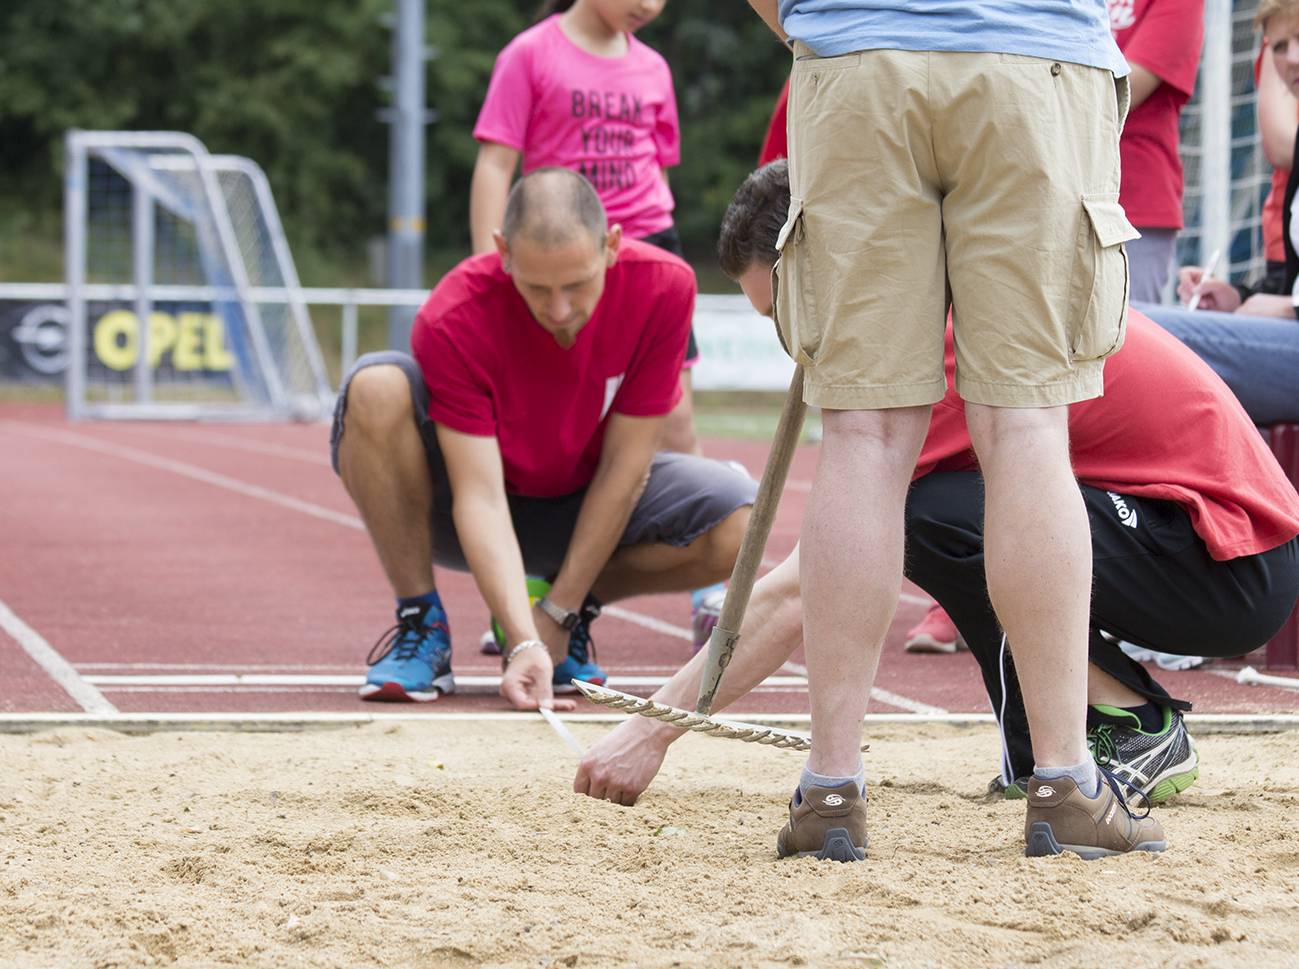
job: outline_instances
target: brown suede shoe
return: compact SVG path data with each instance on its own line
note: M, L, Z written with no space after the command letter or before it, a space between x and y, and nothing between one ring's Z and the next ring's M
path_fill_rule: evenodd
M811 787L805 797L797 795L790 801L790 820L779 833L777 847L779 858L813 856L819 859L845 862L865 860L867 846L866 821L866 800L854 782L830 788Z
M1167 844L1159 821L1147 815L1133 815L1102 775L1097 798L1087 798L1071 778L1043 780L1034 777L1029 780L1025 828L1026 856L1053 856L1069 850L1088 860L1135 851L1163 852Z

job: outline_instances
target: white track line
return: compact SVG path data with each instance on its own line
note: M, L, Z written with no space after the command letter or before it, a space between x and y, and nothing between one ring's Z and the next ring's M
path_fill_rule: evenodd
M160 457L132 447L118 444L110 445L80 434L52 429L35 430L7 420L7 425L23 433L58 441L95 452L132 461L149 467L174 473L354 529L364 531L364 526L359 517L343 513L254 485L183 462ZM693 639L690 630L616 606L606 607L605 613L661 633L688 641ZM883 702L919 713L942 713L942 709L885 691L872 690L872 695ZM928 606L931 601L905 592L900 594L900 601ZM793 481L794 490L803 490L807 482Z
M378 723L463 722L536 722L535 713L511 711L446 712L425 708L396 712L344 713L283 712L247 713L124 713L112 714L0 713L0 733L24 733L66 727L115 729L125 732L149 732L167 730L298 731ZM1216 733L1264 732L1299 730L1299 714L1190 714L1185 719L1197 735ZM864 725L907 724L937 723L966 727L996 724L992 713L931 715L867 713ZM798 726L810 724L809 714L789 713L744 713L729 711L751 723ZM564 721L595 724L617 724L627 719L624 713L561 713Z
M654 631L689 642L693 642L693 634L691 630L648 616L616 606L605 606L602 610L602 615L609 615Z
M871 698L908 711L912 713L930 716L938 716L947 715L949 711L942 708L910 699L879 687L871 687Z
M286 495L187 463L165 458L122 444L108 444L80 434L52 429L34 430L18 426L20 432L121 459L125 459L154 469L166 471L219 487L353 529L364 531L364 525L358 517ZM12 428L16 422L7 422Z
M259 440L248 440L204 429L192 439L194 443L210 444L221 447L306 463L328 468L332 467L329 456L324 451L324 446L317 450L309 450L287 446ZM137 426L137 430L166 438L171 435L168 430Z
M91 685L79 675L75 668L42 637L15 614L4 602L0 600L0 627L19 644L32 660L43 669L48 676L87 712L93 714L114 714L118 711L95 686Z
M948 715L949 711L939 707L926 704L877 687L871 687L871 698L908 711L912 713L933 716ZM787 661L779 668L783 671L805 679L807 675L806 667L792 661ZM770 677L767 682L772 682L780 677Z
M341 675L263 674L130 674L124 675L90 675L84 678L86 682L108 690L127 687L172 686L195 687L242 686L347 687L355 689L365 683L365 676L358 674ZM610 688L659 688L670 679L665 675L623 675L609 677ZM500 675L456 675L457 688L497 690L501 681ZM764 681L763 686L782 687L805 686L806 680L800 676L773 676Z

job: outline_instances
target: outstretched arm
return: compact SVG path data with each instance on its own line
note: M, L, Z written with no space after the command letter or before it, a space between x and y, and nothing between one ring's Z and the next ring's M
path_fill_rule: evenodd
M524 641L540 639L527 595L522 557L508 507L499 444L496 438L463 434L438 423L437 432L453 494L452 515L459 541L482 597L506 634L506 650ZM533 647L520 652L505 670L500 692L518 709L535 709L542 706L571 711L576 705L570 700L554 700L552 690L553 662L547 650Z
M578 611L615 550L645 485L664 421L663 417L632 417L615 412L610 414L604 433L600 460L582 503L565 557L548 593L550 601L568 611ZM567 634L547 617L540 620L542 636L554 651L561 638L566 645Z
M714 713L741 698L779 668L802 643L802 625L797 548L788 558L756 583L742 623L739 640L716 697ZM574 783L574 792L631 806L655 777L670 745L685 732L647 717L631 716L586 752L580 763ZM707 656L702 650L653 695L654 700L680 708L693 709Z

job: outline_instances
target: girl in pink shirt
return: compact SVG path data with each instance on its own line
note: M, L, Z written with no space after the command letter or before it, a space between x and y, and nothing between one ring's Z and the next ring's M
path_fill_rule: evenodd
M628 236L649 242L680 256L682 251L672 218L674 204L665 169L680 162L680 133L671 73L663 57L632 35L660 14L667 0L551 0L543 6L540 22L516 36L499 54L473 136L481 143L471 185L470 227L474 253L493 250L492 232L500 226L510 185L521 159L523 173L545 166L563 166L582 173L598 191L611 224L619 224ZM668 419L663 447L697 454L688 369L682 373L683 401ZM697 360L698 352L692 332L686 358L687 369Z

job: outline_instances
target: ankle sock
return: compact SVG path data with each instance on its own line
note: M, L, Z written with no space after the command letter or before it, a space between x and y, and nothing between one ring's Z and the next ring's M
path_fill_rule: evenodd
M1164 727L1164 708L1152 700L1140 705L1121 708L1100 704L1091 705L1089 712L1089 721L1112 724L1132 728L1134 718L1142 731L1149 733L1159 733Z
M725 583L717 583L709 586L693 590L691 593L691 604L692 610L697 610L701 605L705 597L715 591L725 591Z
M865 795L865 780L864 765L860 766L857 772L851 776L835 776L821 775L814 772L805 764L799 782L799 790L801 794L805 793L809 787L832 788L855 782L863 796Z
M417 596L403 597L397 597L396 602L397 614L401 615L403 611L412 608L419 608L421 621L424 625L431 616L435 619L445 619L445 611L437 590L434 589L426 593Z
M1092 798L1096 797L1099 791L1100 781L1099 773L1094 761L1090 758L1080 764L1062 767L1035 767L1034 776L1040 780L1050 780L1068 777L1073 780L1087 797Z

